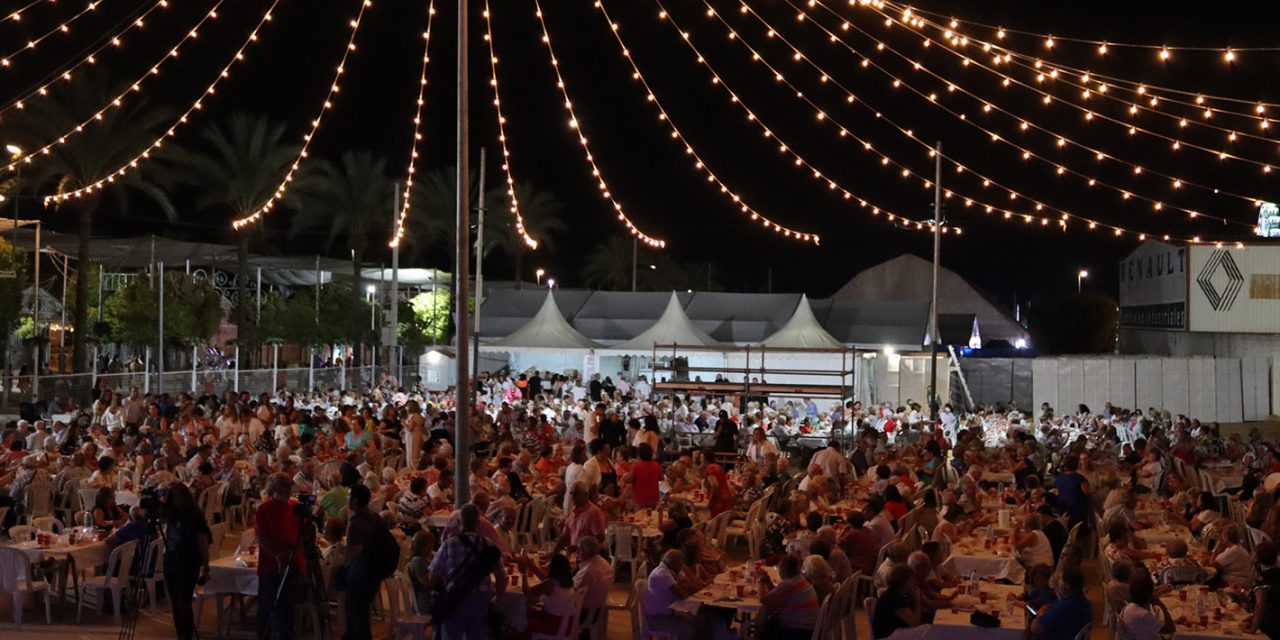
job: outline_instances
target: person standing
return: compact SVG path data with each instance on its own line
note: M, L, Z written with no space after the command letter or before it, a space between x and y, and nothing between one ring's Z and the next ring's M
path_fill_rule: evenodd
M374 547L378 542L380 530L387 528L385 522L368 508L371 497L371 490L362 484L351 487L348 499L348 508L351 513L346 535L345 557L347 574L345 587L346 607L346 628L342 640L371 640L371 608L373 596L378 592L381 580L374 562Z
M204 516L188 488L180 483L175 483L169 487L166 497L163 568L165 586L170 600L176 635L179 640L189 640L194 637L196 626L192 605L195 586L208 579L210 551L212 535ZM198 572L190 571L194 565L200 567Z
M488 632L488 614L494 597L501 599L505 591L507 580L498 549L475 532L481 517L480 509L474 504L466 504L460 510L459 516L462 532L444 541L429 567L429 585L437 595L433 600L436 604L433 615L440 625L443 640L486 640Z
M427 428L425 419L416 400L409 400L405 406L407 415L404 421L404 435L405 465L412 470L418 470L422 455L423 443Z
M295 598L306 569L305 554L298 548L299 522L293 512L293 504L290 499L293 483L288 473L277 472L268 479L266 500L259 506L255 514L254 528L260 550L257 572L259 578L258 603L259 610L258 631L260 638L268 638L274 626L280 640L293 640Z

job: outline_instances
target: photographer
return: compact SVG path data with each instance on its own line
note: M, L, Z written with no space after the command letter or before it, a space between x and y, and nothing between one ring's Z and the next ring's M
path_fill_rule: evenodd
M276 472L267 481L267 498L256 510L254 528L260 551L257 572L259 579L258 602L259 611L258 627L259 637L269 637L273 624L280 640L293 640L295 601L305 573L306 565L304 551L297 548L300 524L290 500L293 483L288 473Z
M196 585L207 582L209 574L210 546L212 542L212 535L204 516L188 488L180 483L174 483L167 488L166 501L163 511L165 524L163 571L178 640L192 639L197 626L193 615L192 598ZM200 567L198 573L190 572L192 566Z
M346 629L342 640L371 640L371 604L383 578L382 556L389 552L394 553L399 550L386 535L387 526L379 515L372 512L368 507L371 497L370 489L362 484L351 488L348 500L348 508L351 514L346 534L346 582L345 586L346 602Z

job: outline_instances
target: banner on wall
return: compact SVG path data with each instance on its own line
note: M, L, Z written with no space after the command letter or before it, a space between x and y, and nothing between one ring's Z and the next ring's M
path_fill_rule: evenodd
M1158 241L1150 241L1143 244L1120 262L1120 325L1126 327L1181 330L1187 328L1186 319L1187 294L1185 248Z
M589 353L583 357L583 369L582 378L583 382L591 380L592 376L599 373L599 356L594 353Z
M1215 332L1280 333L1280 245L1245 245L1241 248L1197 245L1190 247L1188 301L1189 326L1192 331Z

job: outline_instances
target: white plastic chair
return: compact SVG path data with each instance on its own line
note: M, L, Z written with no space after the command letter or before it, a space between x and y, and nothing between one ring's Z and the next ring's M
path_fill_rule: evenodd
M22 518L29 519L53 515L53 482L45 481L43 482L33 482L26 490L25 498L26 502L26 510Z
M833 621L830 618L831 605L834 598L834 595L829 595L823 599L811 637L811 640L827 640L833 625Z
M562 617L561 625L555 634L533 633L530 640L577 640L580 630L580 617L582 606L585 596L585 588L574 589L573 602L570 615Z
M105 599L105 594L110 593L113 605L113 614L117 625L121 623L123 592L129 581L129 572L137 546L137 541L132 541L121 545L112 551L108 559L106 572L101 576L89 577L84 579L79 586L79 593L77 611L77 623L81 620L88 593L92 591L99 595L99 610Z
M389 578L386 582L390 604L390 638L398 638L407 634L407 638L418 639L425 637L426 631L431 625L431 616L417 612L416 600L411 581L407 575L402 573L398 573Z
M79 498L79 510L84 511L92 511L96 496L97 490L90 488L80 488L76 491Z
M24 606L27 598L37 593L43 593L45 602L46 624L51 624L51 606L50 585L45 581L33 580L30 562L26 554L19 550L0 546L0 593L10 596L16 627L21 630Z
M1075 640L1089 640L1091 636L1092 623L1086 623L1078 633L1075 637Z
M147 592L149 607L154 614L157 610L157 585L164 582L163 563L163 538L158 536L150 543L150 565L143 567L141 573Z
M641 529L633 524L615 522L608 525L607 536L611 540L610 551L616 569L619 563L630 563L631 576L636 578L638 565L640 560L641 536Z
M863 601L863 605L869 624L874 618L874 613L878 602L878 598L874 596L868 596ZM874 637L874 632L871 633Z
M210 525L211 540L210 547L210 558L222 557L221 548L222 542L226 536L228 528L228 523L224 522L213 525Z
M34 526L28 525L15 525L9 529L9 537L16 542L22 542L35 540L38 530Z
M638 620L639 631L638 640L681 640L674 634L653 630L649 628L646 614L643 603L644 595L647 590L647 578L642 578L634 581L634 591L636 595L633 612L633 623Z
M63 523L52 515L32 518L31 523L38 531L59 534L63 531Z
M256 542L256 532L251 528L242 532L239 542L235 550L236 554L248 549L248 547Z

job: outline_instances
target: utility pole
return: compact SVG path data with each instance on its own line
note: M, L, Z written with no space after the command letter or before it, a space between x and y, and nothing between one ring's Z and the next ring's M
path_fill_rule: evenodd
M936 422L939 412L939 403L937 383L937 355L939 339L938 322L938 284L941 232L942 226L945 222L942 214L941 163L941 142L938 141L935 148L935 170L933 220L933 253L930 325L930 352L931 356L930 371L929 403L931 420Z
M477 213L478 218L475 262L476 282L474 321L473 360L473 371L478 372L479 368L479 357L481 306L483 298L483 271L482 267L484 247L484 224L486 209L485 201L486 179L486 149L482 146L479 150L479 163Z
M632 266L631 271L632 278L631 279L631 291L633 292L637 291L637 259L638 243L637 238L633 236Z
M468 0L457 0L457 49L456 200L455 321L456 344L455 351L456 376L455 417L455 469L463 471L457 474L455 502L459 508L470 501L471 493L469 468L471 453L470 431L471 387L468 359L465 354L469 331L468 296L470 230L469 147L468 17Z
M386 343L389 349L387 363L394 363L394 374L397 380L403 385L402 373L400 369L402 363L398 355L398 320L399 286L398 272L399 268L399 242L396 242L392 248L392 266L390 300L390 305L388 313L389 337ZM400 185L397 181L394 185L392 216L392 229L397 223L401 204L401 192Z
M34 251L33 310L33 324L38 339L40 330L40 306L42 290L40 284L41 223L37 219L35 232ZM42 349L37 339L33 345L32 394L33 400L38 401L40 365L41 358L40 353Z

